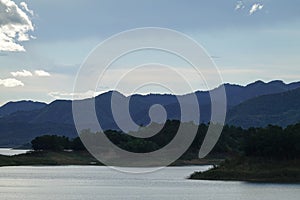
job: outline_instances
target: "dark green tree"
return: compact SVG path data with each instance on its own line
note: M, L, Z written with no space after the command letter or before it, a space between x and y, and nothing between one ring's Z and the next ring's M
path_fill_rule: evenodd
M37 137L31 142L33 150L48 150L59 151L70 148L70 143L69 138L68 138L64 136L49 135L45 135L43 136Z

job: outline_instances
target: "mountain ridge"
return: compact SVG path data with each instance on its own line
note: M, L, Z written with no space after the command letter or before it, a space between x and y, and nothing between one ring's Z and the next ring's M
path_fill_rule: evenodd
M63 135L65 130L67 135L77 135L74 124L72 112L72 100L56 100L39 109L31 110L20 110L0 118L0 124L10 124L10 126L14 126L13 130L19 135L23 132L30 135L30 131L34 136L46 134L56 134ZM227 122L233 125L237 125L241 124L238 120L234 120L234 109L238 106L252 99L265 95L269 95L283 93L288 91L292 91L296 88L300 88L300 82L286 84L282 81L273 81L266 83L261 81L257 81L244 86L229 84L224 84L227 96L227 109L229 110L226 123ZM167 115L167 119L174 120L181 120L180 105L175 95L165 94L149 94L145 95L135 94L127 97L118 92L117 94L123 102L129 101L129 115L136 124L145 126L151 122L149 115L149 110L152 105L159 104L165 107ZM114 119L111 109L111 97L113 90L99 95L95 97L96 114L103 130L120 130ZM197 91L195 93L198 99L198 105L200 108L200 120L196 123L208 123L210 119L211 104L209 91ZM10 127L6 125L0 128L0 146L2 139L10 138L15 133L8 131ZM28 134L25 127L24 131L18 129L18 124L22 124L22 126L27 127ZM76 101L84 103L93 99L85 99ZM193 112L193 105L189 106L189 112ZM240 119L247 119L239 114ZM61 129L57 129L51 126L61 127ZM213 89L216 90L220 89L220 87ZM181 95L182 99L186 95ZM298 118L298 114L293 117ZM187 118L186 121L192 121ZM44 125L45 128L40 128Z
M15 112L22 111L30 111L40 109L46 106L47 104L43 102L28 100L23 100L19 101L12 101L8 102L2 106L0 108L0 117L3 116L11 114Z
M264 127L270 124L277 125L284 127L289 126L287 125L298 123L300 120L300 88L296 88L296 89L280 93L271 94L259 96L255 98L250 99L236 106L228 112L228 117L226 122L236 126L240 126L244 128L255 127Z

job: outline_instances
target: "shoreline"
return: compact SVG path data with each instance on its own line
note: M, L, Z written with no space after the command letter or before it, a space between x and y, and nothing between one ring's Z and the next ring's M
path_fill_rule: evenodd
M260 158L246 157L248 158L243 157L241 158L237 158L225 161L219 166L203 172L195 172L190 175L187 179L198 180L233 181L239 181L257 183L281 183L300 184L300 159L290 160L269 160Z
M76 166L80 165L85 166L105 166L93 157L89 152L85 151L74 151L70 152L66 151L33 151L22 154L9 156L4 155L0 155L0 167L11 166L68 166L72 165ZM225 159L216 159L210 158L212 159L207 159L177 160L168 166L199 166L210 165L212 166L220 163ZM159 165L154 165L148 167L159 167Z
M300 160L286 160L282 161L278 160L268 160L260 158L255 158L241 157L227 160L210 158L206 159L178 160L166 167L204 166L212 166L212 168L203 172L198 172L196 171L186 178L188 179L193 180L227 181L238 181L254 183L277 183L300 184ZM74 151L70 152L66 151L32 151L27 153L10 156L0 155L0 167L13 167L24 166L35 167L84 166L105 166L97 160L87 151ZM161 167L157 165L147 167L150 168ZM110 168L115 166L106 166Z

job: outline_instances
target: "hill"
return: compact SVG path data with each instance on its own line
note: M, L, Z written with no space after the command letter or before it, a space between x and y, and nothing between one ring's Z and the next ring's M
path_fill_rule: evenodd
M0 117L6 116L19 111L28 111L37 110L42 108L46 106L47 105L46 103L30 101L19 101L15 102L9 102L4 105L0 107Z
M260 96L246 101L238 105L229 111L228 114L227 123L245 128L252 127L264 127L270 124L277 125L285 127L290 124L298 123L300 120L300 89L298 89L276 94L266 95Z
M282 81L278 80L276 80L266 83L262 81L257 81L249 84L245 86L233 85L229 84L225 84L226 93L227 95L227 99L229 107L232 107L237 105L247 100L260 96L269 94L273 94L280 93L296 89L300 87L300 82L296 82L288 84L286 84Z

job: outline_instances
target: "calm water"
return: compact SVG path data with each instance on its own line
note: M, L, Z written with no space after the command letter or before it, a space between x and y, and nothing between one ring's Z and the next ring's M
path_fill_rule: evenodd
M164 200L197 200L201 199L244 200L265 200L274 200L278 199L283 200L294 200L299 199L300 193L300 185L276 184L254 184L239 182L197 181L189 180L185 179L190 173L196 170L204 170L209 167L169 167L159 171L147 174L129 174L118 172L112 169L104 167L88 166L66 166L62 167L4 167L0 168L0 200L51 200L55 199L66 200L103 200L131 200L140 199L151 200L155 199Z
M21 154L28 152L30 150L21 150L17 149L5 148L0 148L0 155L7 155L9 156Z

